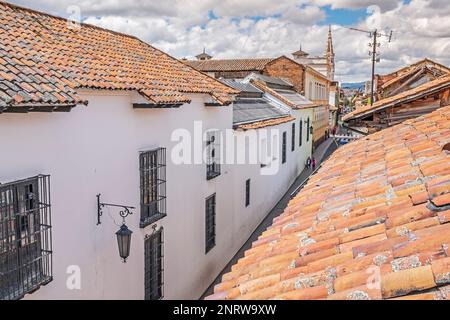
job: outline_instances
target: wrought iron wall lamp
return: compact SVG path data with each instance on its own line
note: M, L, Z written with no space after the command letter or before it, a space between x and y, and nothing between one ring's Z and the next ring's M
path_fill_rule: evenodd
M121 208L119 214L122 218L122 224L120 228L116 233L117 240L118 244L119 254L122 259L125 264L128 257L129 257L131 244L131 236L133 232L126 226L126 219L129 215L133 214L131 210L135 210L135 207L129 206L112 204L106 203L102 203L100 199L101 194L97 194L97 225L101 225L101 218L103 214L102 208L107 207L112 207Z

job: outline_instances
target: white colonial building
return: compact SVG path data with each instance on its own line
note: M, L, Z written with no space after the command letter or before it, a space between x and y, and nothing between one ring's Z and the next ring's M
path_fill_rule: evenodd
M307 105L294 107L283 99L273 103L282 112L271 116L252 116L246 121L236 122L233 102L240 92L183 64L136 38L88 25L75 26L66 20L1 2L1 42L7 49L0 48L0 133L2 137L0 175L0 299L196 299L200 297L280 198L302 170L311 150L310 128L305 121L313 116ZM271 131L264 143L258 142L258 152L269 156L240 164L226 159L231 141L235 141L236 150L251 150L250 145L241 136L255 134L259 137ZM117 231L124 246L118 246Z

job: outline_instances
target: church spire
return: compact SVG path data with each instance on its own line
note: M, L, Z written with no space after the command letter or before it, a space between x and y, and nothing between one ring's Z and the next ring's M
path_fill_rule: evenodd
M335 56L333 42L331 24L329 27L327 45L326 53L327 65L327 70L328 78L334 80L335 66Z
M327 46L326 55L332 57L334 57L334 51L332 35L331 25L329 26L328 37Z

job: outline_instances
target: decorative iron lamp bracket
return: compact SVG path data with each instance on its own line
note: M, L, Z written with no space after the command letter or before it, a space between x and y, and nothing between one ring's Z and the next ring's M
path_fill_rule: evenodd
M133 214L131 210L135 210L135 207L129 206L112 204L106 203L102 203L100 200L101 194L97 194L97 208L98 210L97 225L101 225L101 218L103 214L102 208L107 207L114 207L123 209L119 211L119 215L123 218L123 223L125 223L125 218L130 215Z

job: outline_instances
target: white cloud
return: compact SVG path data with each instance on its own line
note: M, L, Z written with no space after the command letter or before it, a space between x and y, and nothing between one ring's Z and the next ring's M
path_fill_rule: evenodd
M272 57L293 52L302 44L303 49L314 55L322 54L325 50L328 26L322 24L326 17L324 9L319 6L329 5L333 8L356 9L366 8L374 3L379 6L379 10L371 10L367 19L354 26L363 29L378 27L384 31L394 30L394 38L392 43L388 43L386 38L381 39L381 62L377 66L377 71L383 73L425 57L435 59L445 64L450 65L450 0L413 0L408 4L404 4L402 0L387 0L383 1L369 0L225 0L181 0L159 1L82 0L75 3L81 7L81 11L87 22L137 36L176 57L192 57L197 54L205 47L209 53L218 58L243 57ZM337 64L336 73L341 81L358 81L368 79L370 75L369 39L366 35L334 25L333 30ZM74 0L9 0L13 2L35 8L39 10L66 16L67 6L74 4ZM217 18L212 20L207 17L211 11Z
M370 6L375 5L379 6L383 11L394 9L398 6L400 1L396 0L338 0L312 0L311 2L316 4L320 6L330 5L332 9L357 9L366 8Z

